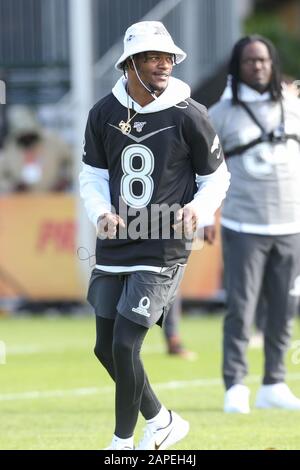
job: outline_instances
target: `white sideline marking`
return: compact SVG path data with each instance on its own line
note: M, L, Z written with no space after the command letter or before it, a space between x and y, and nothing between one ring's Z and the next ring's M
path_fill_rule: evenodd
M102 394L110 394L114 392L114 387L109 387L100 388L96 387L65 390L39 391L35 391L15 393L0 394L0 401L9 401L33 399L52 398L57 398L82 396ZM189 387L204 387L216 385L221 386L223 381L219 378L213 378L209 379L202 379L187 381L174 381L163 383L158 383L153 385L154 390L180 389ZM300 380L300 373L287 374L287 379L290 381L295 381ZM246 383L257 383L261 380L261 376L248 376Z

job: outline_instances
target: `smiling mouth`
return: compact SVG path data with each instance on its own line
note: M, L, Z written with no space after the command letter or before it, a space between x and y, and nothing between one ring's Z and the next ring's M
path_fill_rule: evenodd
M169 77L169 74L156 74L158 73L154 74L154 77L159 78L165 79Z

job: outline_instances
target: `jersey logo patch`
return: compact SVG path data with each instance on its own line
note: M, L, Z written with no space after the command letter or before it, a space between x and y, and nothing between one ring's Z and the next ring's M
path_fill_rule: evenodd
M167 439L173 430L173 428L172 428L162 441L158 444L157 443L155 440L155 450L159 450L162 445Z
M174 126L170 126L162 129L158 129L158 130L145 135L140 137L133 136L132 134L126 134L125 138L126 137L127 137L134 141L134 142L139 143L159 133L172 128L176 127L175 124ZM120 132L122 132L121 129L116 126L112 124L108 123L108 125L114 128Z
M139 133L142 132L143 128L146 123L147 122L135 122L133 126L135 130Z
M147 297L142 297L137 308L132 308L132 311L141 315L148 317L150 317L150 312L149 314L148 310L150 306L150 299Z
M216 135L213 142L211 149L211 151L212 155L215 151L216 150L218 150L220 146L220 143L218 135ZM216 158L219 159L221 154L221 149L220 149Z

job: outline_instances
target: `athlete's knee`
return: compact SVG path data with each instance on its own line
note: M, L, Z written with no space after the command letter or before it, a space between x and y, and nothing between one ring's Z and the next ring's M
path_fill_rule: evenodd
M114 362L117 362L119 364L130 363L138 361L141 347L146 333L148 330L144 327L134 323L130 321L126 318L119 315L119 316L115 325L113 341L113 347L112 347Z
M106 347L105 349L102 344L96 343L95 347L94 348L94 353L97 358L103 366L107 367L108 366L112 363L112 350L108 351Z

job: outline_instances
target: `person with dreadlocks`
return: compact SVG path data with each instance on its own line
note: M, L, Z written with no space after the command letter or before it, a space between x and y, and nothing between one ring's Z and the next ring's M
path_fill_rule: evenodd
M290 93L282 93L280 66L277 51L269 39L256 35L241 38L234 47L229 67L229 83L220 100L210 109L209 114L221 140L231 177L231 184L224 205L221 218L225 282L227 292L228 310L224 322L223 355L223 376L226 389L224 405L224 412L249 413L249 389L242 383L247 373L246 351L257 305L262 291L266 305L266 322L264 332L264 346L265 360L263 380L256 397L256 407L300 410L300 401L291 391L285 382L284 357L288 347L291 333L291 320L295 313L300 290L300 101Z
M166 449L185 437L189 429L189 423L178 415L161 404L150 385L140 357L143 342L149 329L157 323L161 323L175 299L189 253L189 242L199 225L203 226L220 205L229 185L229 177L219 140L208 119L206 109L190 98L190 89L187 84L171 76L173 66L185 60L186 54L177 46L162 23L153 20L133 24L125 33L123 53L115 65L123 73L111 93L99 101L90 112L86 128L82 171L80 176L81 192L89 216L97 228L96 267L91 276L88 298L96 313L96 338L95 354L115 382L115 430L109 449L117 450L134 449L134 432L140 410L146 421L145 434L137 446L137 450L151 450Z

